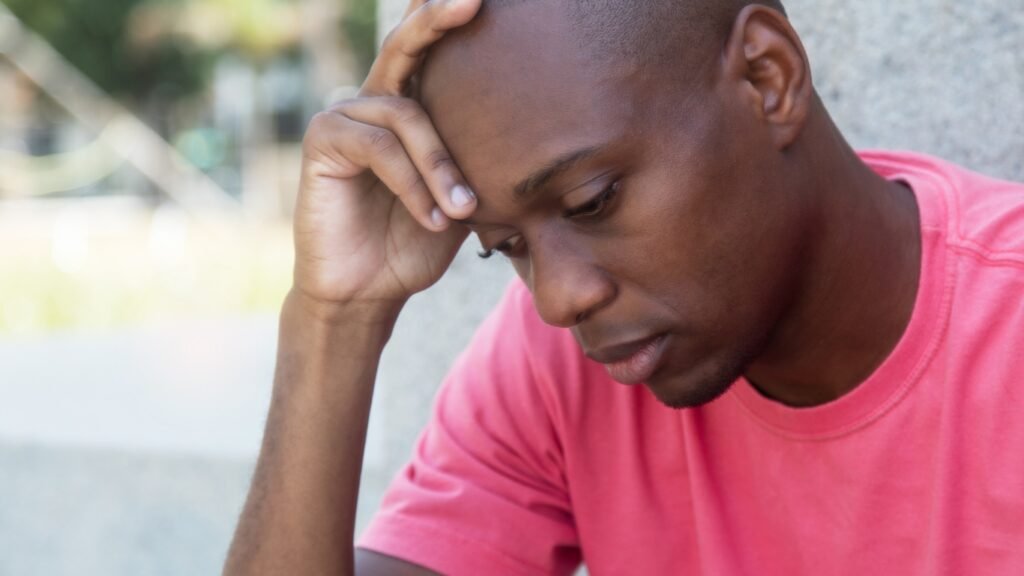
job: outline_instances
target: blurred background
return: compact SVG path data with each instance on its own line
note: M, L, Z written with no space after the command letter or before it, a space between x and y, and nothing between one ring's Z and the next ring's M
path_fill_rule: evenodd
M380 9L389 19L392 4L367 0L4 0L0 2L0 575L123 575L219 573L257 454L272 381L278 308L291 282L292 251L290 215L298 182L301 140L308 118L334 101L353 94L374 58ZM448 364L511 276L505 266L461 257L451 278L410 306L386 359L367 458L362 527L428 413L429 401Z
M301 138L308 118L330 103L353 93L372 60L377 38L394 23L405 2L393 0L0 0L0 575L125 574L218 574L246 490L259 443L272 380L278 309L291 280L290 212L297 186ZM818 90L856 147L904 148L933 153L1004 178L1024 179L1024 0L790 1L786 4L812 58ZM444 371L512 276L506 264L470 258L471 245L438 287L416 298L405 312L384 359L371 424L359 523L364 526L388 480L409 454Z

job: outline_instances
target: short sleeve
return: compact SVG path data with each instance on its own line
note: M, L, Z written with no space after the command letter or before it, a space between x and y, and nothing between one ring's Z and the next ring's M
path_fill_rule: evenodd
M396 557L447 575L501 574L505 575L572 574L581 560L564 471L563 455L557 432L553 395L546 393L531 364L530 343L544 340L531 333L540 330L528 291L519 283L514 282L495 311L484 322L443 383L430 421L418 442L412 460L391 483L379 511L358 543L359 547Z

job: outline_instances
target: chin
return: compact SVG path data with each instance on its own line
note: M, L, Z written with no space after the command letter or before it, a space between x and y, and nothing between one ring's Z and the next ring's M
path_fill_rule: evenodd
M737 358L732 361L712 364L706 362L704 366L694 367L684 371L655 374L646 385L651 392L661 403L670 408L677 409L696 408L707 404L717 399L730 389L744 373L750 361L745 357L741 359Z

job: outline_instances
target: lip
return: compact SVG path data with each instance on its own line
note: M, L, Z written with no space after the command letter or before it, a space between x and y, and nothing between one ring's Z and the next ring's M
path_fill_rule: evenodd
M623 384L631 385L641 383L650 378L660 366L660 362L663 355L667 338L667 334L660 334L644 339L607 347L585 353L588 357L604 365L613 379Z

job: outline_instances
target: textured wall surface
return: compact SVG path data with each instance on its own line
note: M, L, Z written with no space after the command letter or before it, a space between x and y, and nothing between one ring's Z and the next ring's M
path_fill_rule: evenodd
M887 0L789 0L786 4L794 25L805 40L819 92L853 146L910 149L942 156L981 171L1006 178L1024 179L1024 0L909 0L897 3ZM506 264L496 262L476 263L467 252L440 285L418 298L403 317L384 361L373 415L367 473L377 480L390 476L407 458L416 435L428 417L430 400L443 373L497 297L511 274ZM381 26L388 29L404 11L405 1L381 0ZM362 499L365 512L375 509L381 486L369 478Z
M790 0L785 3L795 26L805 41L818 89L840 127L855 146L909 149L938 155L990 174L1019 181L1024 179L1024 0L910 0L896 3L884 0Z

